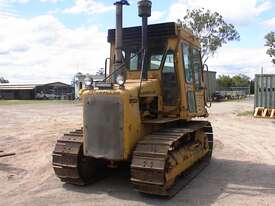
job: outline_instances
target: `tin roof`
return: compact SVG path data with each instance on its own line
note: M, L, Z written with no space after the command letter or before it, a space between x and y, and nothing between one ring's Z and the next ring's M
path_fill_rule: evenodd
M265 77L274 77L275 75L275 74L255 74L256 77L262 77L260 76Z
M41 86L47 86L52 84L56 84L60 86L70 86L70 85L60 82L52 82L54 83L40 84L33 84L19 83L13 84L15 83L6 83L0 84L0 90L34 90L36 87Z
M0 84L0 90L31 90L36 89L34 88L41 85L38 84L17 84L3 83L5 84Z

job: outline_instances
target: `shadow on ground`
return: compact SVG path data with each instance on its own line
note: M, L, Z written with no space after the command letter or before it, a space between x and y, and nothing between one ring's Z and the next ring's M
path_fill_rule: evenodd
M0 163L0 171L2 171L8 173L22 173L27 172L26 170L21 168L15 167L11 166L13 165L8 164Z
M187 186L180 191L176 196L170 199L160 198L154 196L142 195L135 191L129 180L129 173L127 169L123 168L117 170L106 178L88 187L78 187L66 184L63 187L67 190L75 192L91 194L107 194L116 198L123 200L142 202L153 205L183 205L181 204L190 205L211 205L219 199L225 198L228 196L236 194L250 196L256 196L262 194L275 194L275 165L255 164L256 163L219 159L213 159L210 165L195 179Z

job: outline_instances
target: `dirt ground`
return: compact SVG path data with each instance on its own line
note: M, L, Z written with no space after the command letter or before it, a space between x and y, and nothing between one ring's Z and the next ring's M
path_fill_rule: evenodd
M51 155L56 139L64 133L81 126L81 106L77 104L66 103L60 104L56 103L0 106L0 150L18 153L15 157L0 158L0 205L13 206L32 205L36 206L57 205L76 205L80 206L93 205L171 205L201 205L205 206L212 205L245 205L249 206L264 205L275 206L275 120L254 119L250 116L236 116L241 112L254 110L252 99L238 102L215 103L210 110L209 120L213 123L215 138L215 145L213 161L199 176L173 198L169 200L141 195L135 191L129 181L129 173L118 171L112 175L88 187L77 187L61 183L55 176L51 166Z

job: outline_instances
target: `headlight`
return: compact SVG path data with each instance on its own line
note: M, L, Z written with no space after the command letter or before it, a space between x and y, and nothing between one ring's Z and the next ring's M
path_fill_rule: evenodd
M93 83L93 79L90 77L86 77L84 80L85 86L87 87L91 87Z
M125 82L125 80L124 76L120 75L119 74L116 78L116 82L119 86L123 86Z

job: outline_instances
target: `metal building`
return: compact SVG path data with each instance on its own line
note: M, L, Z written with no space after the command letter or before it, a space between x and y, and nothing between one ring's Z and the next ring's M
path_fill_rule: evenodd
M61 100L70 99L74 99L74 92L73 87L67 84L59 82L53 82L55 83L41 84L0 84L0 99L12 100L13 99L23 100L42 99L63 99Z
M37 85L33 84L15 84L3 83L5 84L0 84L0 99L12 100L13 99L23 100L34 99L35 95L34 90Z
M255 102L255 108L259 107L263 107L269 109L275 109L275 74L263 74L261 75L259 74L255 76Z
M204 71L204 78L206 86L206 96L208 100L211 100L213 97L216 91L217 87L216 72L212 71Z

